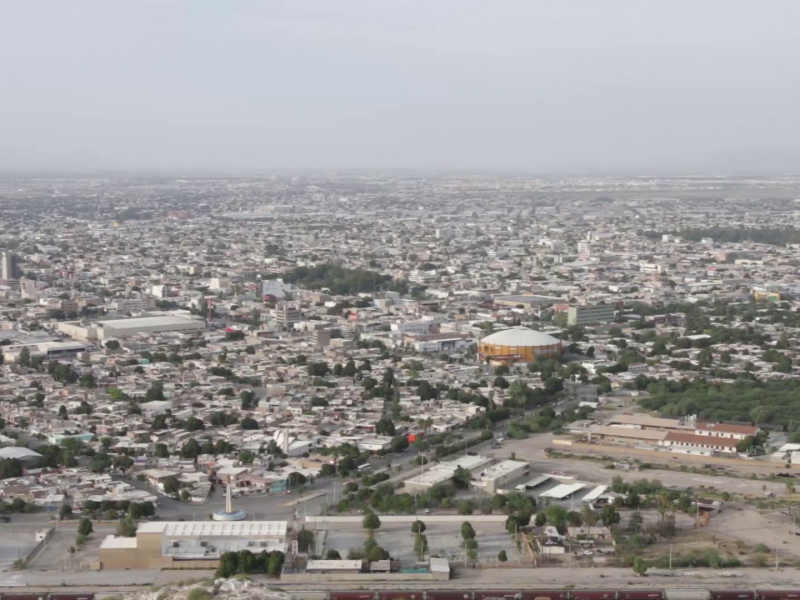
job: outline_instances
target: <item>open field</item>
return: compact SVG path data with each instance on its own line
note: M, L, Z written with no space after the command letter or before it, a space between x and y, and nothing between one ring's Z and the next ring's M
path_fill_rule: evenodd
M684 472L677 470L684 456L680 456L673 459L674 455L663 453L650 453L663 455L663 461L673 466L674 470L656 469L647 469L639 471L628 471L613 469L606 469L602 463L596 461L565 458L551 458L546 456L545 449L552 448L556 451L567 453L571 451L581 454L590 454L584 451L584 446L595 451L597 456L615 456L620 460L631 457L631 449L609 446L585 445L569 447L552 447L552 434L537 434L525 439L505 441L500 449L490 451L489 455L499 458L507 458L513 453L519 458L531 462L531 473L546 473L552 471L562 471L584 481L602 484L610 483L613 477L620 476L626 481L644 478L658 479L665 485L671 487L715 487L718 491L764 497L765 490L779 497L786 494L785 483L726 476L722 470L718 475L709 475ZM769 470L761 473L785 471L784 464L768 463ZM701 467L705 464L714 464L712 459L705 457L693 457L704 459L699 461L693 461L690 466ZM655 462L649 458L640 458L644 462Z

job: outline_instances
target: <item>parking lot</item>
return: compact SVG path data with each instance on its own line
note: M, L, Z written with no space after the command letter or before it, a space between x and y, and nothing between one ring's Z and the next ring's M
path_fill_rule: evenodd
M461 522L457 524L428 524L424 533L428 541L428 551L425 558L433 555L445 558L455 562L464 562L464 552L460 530ZM504 529L502 523L473 523L478 543L478 560L482 562L494 562L500 551L506 550L509 560L516 560L517 552L512 537ZM413 547L415 535L411 531L409 523L401 524L384 524L375 533L375 539L380 546L389 552L392 558L401 560L405 564L413 562L418 559ZM336 528L328 529L325 550L336 549L344 559L351 548L362 548L368 532L359 525L336 524ZM464 520L469 521L468 515Z

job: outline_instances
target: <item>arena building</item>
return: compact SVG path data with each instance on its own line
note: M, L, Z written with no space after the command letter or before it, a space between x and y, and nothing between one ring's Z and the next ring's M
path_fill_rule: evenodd
M562 341L544 333L523 327L515 327L491 334L481 339L479 346L479 354L484 359L500 362L531 362L539 357L559 355L562 351Z

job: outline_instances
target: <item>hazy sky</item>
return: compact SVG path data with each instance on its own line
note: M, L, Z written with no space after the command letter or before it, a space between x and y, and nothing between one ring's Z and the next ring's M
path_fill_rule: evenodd
M800 1L742 0L547 0L319 0L130 0L0 0L0 169L123 169L420 168L557 170L562 171L770 170L800 169Z

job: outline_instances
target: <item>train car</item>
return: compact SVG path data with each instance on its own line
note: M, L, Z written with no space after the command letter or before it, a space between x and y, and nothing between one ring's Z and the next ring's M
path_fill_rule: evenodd
M474 592L474 600L519 600L519 590L481 590Z
M90 593L84 594L76 594L52 593L48 595L48 600L93 600L95 595Z
M3 600L46 600L48 594L46 593L37 594L33 593L3 593L1 596Z
M569 597L573 600L617 600L617 590L572 590Z
M433 590L431 591L426 591L425 596L426 600L472 600L472 591L444 590Z
M330 591L328 595L330 600L375 600L375 592L359 591Z
M710 592L711 600L756 600L756 595L755 591L745 590L711 590Z
M412 590L408 591L379 591L378 596L380 600L424 600L424 590Z
M710 594L709 590L702 588L696 589L666 589L665 593L667 600L710 600Z
M756 590L755 593L757 598L761 600L800 600L800 590Z
M568 600L568 592L564 590L521 590L521 600Z
M625 590L617 592L619 600L664 600L665 596L664 590Z

